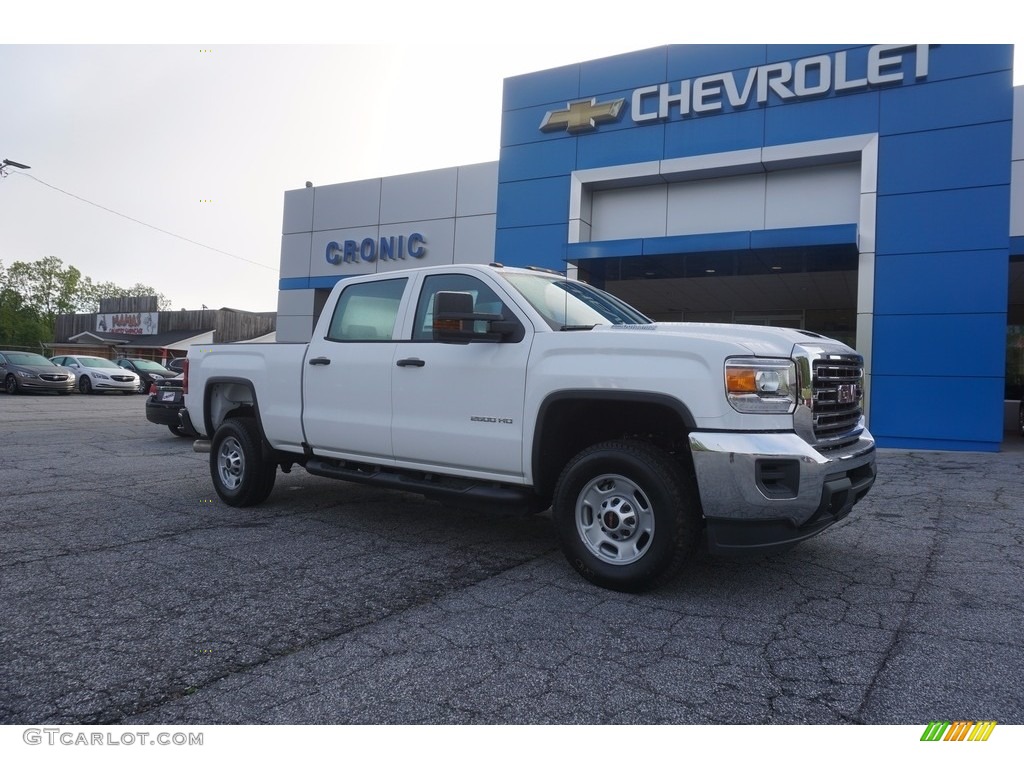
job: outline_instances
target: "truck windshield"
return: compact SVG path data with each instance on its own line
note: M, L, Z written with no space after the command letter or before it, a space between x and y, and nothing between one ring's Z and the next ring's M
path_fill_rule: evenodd
M601 324L650 324L651 320L624 302L609 294L584 283L553 276L507 272L503 275L544 318L553 328L561 330L585 330Z

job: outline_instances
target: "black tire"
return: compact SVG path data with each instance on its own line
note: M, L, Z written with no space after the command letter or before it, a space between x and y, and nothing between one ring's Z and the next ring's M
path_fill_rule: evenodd
M570 563L584 578L601 587L628 592L637 592L662 584L677 574L693 555L701 538L702 516L695 480L671 455L647 443L629 440L616 440L594 445L578 454L567 464L556 485L552 504L553 518L563 551Z
M80 378L78 387L81 394L88 395L93 393L91 383L87 375Z
M19 386L16 378L13 374L9 374L6 378L4 384L5 392L10 395L19 394Z
M140 378L139 383L135 391L138 394L147 394L149 389L149 385Z
M276 477L276 464L266 461L262 454L262 440L256 420L250 416L225 420L216 431L212 440L210 456L210 471L214 487L219 497L230 506L243 507L256 505L264 501L272 491Z

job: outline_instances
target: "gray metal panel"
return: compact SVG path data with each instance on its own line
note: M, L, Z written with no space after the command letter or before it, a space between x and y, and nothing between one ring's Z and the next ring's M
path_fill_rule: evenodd
M1013 162L1011 166L1010 223L1010 237L1016 237L1024 236L1024 160L1018 160Z
M592 239L596 241L622 239L638 237L658 237L666 235L667 199L667 186L663 184L650 186L598 191L594 192L592 198Z
M401 228L394 226L381 228L381 236L397 235L409 232L418 232L424 236L426 254L421 258L408 258L389 260L377 260L376 271L381 272L428 266L451 264L454 258L455 240L455 218L448 219L402 223Z
M325 276L369 274L375 271L374 262L367 262L360 259L355 262L344 262L337 264L330 264L326 259L326 249L328 243L335 242L343 246L346 240L352 240L360 244L366 237L375 240L379 240L379 230L377 226L366 226L352 229L338 229L314 232L312 236L312 254L307 275L312 277Z
M479 164L459 167L458 172L456 213L457 217L495 214L497 209L498 165L497 161Z
M300 289L296 290L284 290L279 292L277 312L278 317L298 315L307 315L312 316L314 307L314 299L315 293L314 289Z
M307 342L311 339L313 327L313 318L311 314L307 315L281 316L277 317L276 336L276 342Z
M282 234L287 234L310 231L313 219L313 209L314 191L311 187L302 189L286 191L284 196L283 221Z
M859 162L845 164L802 168L794 170L769 173L767 177L767 193L765 209L765 228L769 229L855 223L859 221L861 178Z
M303 277L308 277L310 273L310 261L311 233L304 233L288 234L282 235L280 278Z
M458 167L403 175L382 179L379 224L419 222L432 219L451 218L455 216Z
M454 263L489 263L494 260L496 225L496 215L487 215L457 218L455 222L455 234Z
M708 233L759 230L764 229L765 189L764 174L751 174L671 184L668 197L668 235L704 234Z
M367 180L330 185L315 188L313 220L313 230L317 231L377 225L379 218L382 179Z
M1011 155L1013 160L1024 160L1024 85L1013 88L1013 113L1012 136L1012 148Z

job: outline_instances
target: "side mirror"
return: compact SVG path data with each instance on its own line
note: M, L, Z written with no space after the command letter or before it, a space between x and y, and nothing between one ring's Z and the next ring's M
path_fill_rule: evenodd
M514 337L520 329L519 323L514 320L506 320L502 315L477 313L473 312L474 302L472 294L464 292L442 292L435 293L434 302L432 328L434 340L446 343L468 343L473 341L500 342L509 337Z

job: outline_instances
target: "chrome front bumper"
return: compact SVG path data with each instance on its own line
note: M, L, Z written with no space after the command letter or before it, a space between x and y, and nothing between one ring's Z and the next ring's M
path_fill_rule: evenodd
M866 429L855 444L823 455L795 433L727 433L693 432L689 439L707 529L709 548L717 552L747 550L762 552L786 548L820 532L847 515L855 504L867 493L875 479L875 441Z

